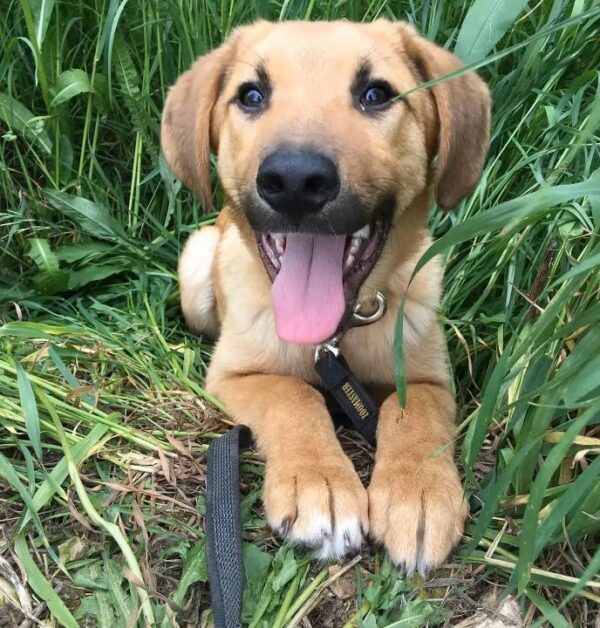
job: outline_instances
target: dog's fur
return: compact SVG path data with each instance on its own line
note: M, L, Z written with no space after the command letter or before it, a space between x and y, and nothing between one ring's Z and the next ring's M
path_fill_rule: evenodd
M455 403L450 393L444 339L436 317L442 276L439 260L433 260L409 283L415 264L431 243L426 216L433 196L443 209L451 209L472 190L479 179L488 147L490 106L487 86L472 72L414 93L378 117L365 116L354 107L347 93L359 66L367 61L375 75L385 77L400 94L455 70L462 65L455 56L419 36L410 25L379 20L371 24L290 22L279 24L260 22L236 29L222 46L199 59L169 92L162 121L162 149L173 171L210 206L209 151L218 154L218 172L227 199L215 226L202 228L189 238L179 265L181 300L185 319L194 331L219 337L207 377L207 390L222 400L232 418L249 426L266 461L264 503L270 526L289 539L318 548L320 557L334 557L356 548L367 533L384 545L395 562L407 570L425 572L441 563L460 538L467 510L453 454ZM270 148L284 143L325 147L336 155L342 181L348 182L371 212L382 195L393 194L395 208L390 233L379 259L360 289L359 298L364 303L378 290L386 294L388 314L371 326L349 329L342 338L341 349L354 374L382 400L377 437L376 462L370 486L366 491L338 442L313 367L314 347L284 343L276 336L270 292L271 283L259 255L255 236L246 214L260 160ZM246 115L232 104L239 84L255 78L257 64L266 71L279 96L258 118ZM404 333L408 388L408 406L402 410L393 386L392 339L398 304L407 290Z

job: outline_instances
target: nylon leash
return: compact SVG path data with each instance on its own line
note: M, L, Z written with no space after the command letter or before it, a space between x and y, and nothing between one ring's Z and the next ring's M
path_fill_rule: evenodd
M250 429L243 425L237 425L209 446L207 457L207 476L205 530L208 573L215 628L241 628L244 573L242 550L242 528L240 514L239 458L241 450L249 447L252 441ZM318 346L315 352L315 369L321 378L324 387L332 396L358 432L370 442L375 442L378 413L377 407L362 385L358 381L342 356L338 347L340 336L336 336L328 342ZM358 305L354 310L353 325L365 325L377 321L385 312L385 299L379 291L376 296L378 308L372 316L360 316Z
M207 457L207 482L205 528L207 562L215 628L240 628L244 579L242 551L242 533L240 513L239 455L241 449L248 447L251 443L251 432L246 426L238 425L209 445Z

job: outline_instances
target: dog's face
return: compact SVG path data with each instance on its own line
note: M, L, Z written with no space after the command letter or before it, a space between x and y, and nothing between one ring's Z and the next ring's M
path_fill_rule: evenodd
M406 101L398 97L416 84L415 78L394 52L390 35L397 30L374 25L363 26L346 22L322 23L285 23L279 26L262 25L241 35L234 60L225 79L215 112L221 120L219 135L219 174L227 194L245 213L253 228L262 234L299 232L348 235L382 218L378 214L390 212L396 203L406 205L418 189L424 189L428 158L424 140Z
M278 333L283 340L312 344L326 339L336 331L354 302L358 289L379 258L393 220L436 180L438 203L450 209L474 187L480 175L488 143L489 99L486 86L473 73L403 97L418 85L461 67L457 58L418 36L410 26L380 20L372 24L291 22L279 24L261 22L238 29L222 47L201 58L170 92L163 118L162 134L164 153L176 174L210 203L209 148L218 153L218 171L223 188L239 219L251 226L258 252L273 283L273 299ZM431 161L438 154L437 176Z

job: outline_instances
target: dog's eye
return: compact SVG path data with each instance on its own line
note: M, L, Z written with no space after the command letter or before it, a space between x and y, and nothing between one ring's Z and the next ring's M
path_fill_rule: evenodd
M262 91L254 84L250 83L251 84L245 84L240 87L238 94L238 99L242 106L246 108L257 108L262 106L265 100L265 97Z
M362 94L359 100L360 105L363 110L370 109L376 109L381 108L389 103L394 94L391 88L388 84L382 82L369 85Z

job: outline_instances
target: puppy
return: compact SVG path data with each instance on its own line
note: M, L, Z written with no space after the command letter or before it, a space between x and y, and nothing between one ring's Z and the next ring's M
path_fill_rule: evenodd
M211 208L210 153L215 152L225 200L215 226L202 228L189 238L179 264L181 304L191 330L218 338L206 382L207 390L222 401L233 419L249 426L266 461L264 504L268 521L276 532L292 541L314 547L324 560L356 550L367 533L383 544L396 564L405 570L425 573L442 563L461 536L467 510L453 454L455 403L450 393L443 334L436 318L441 282L441 263L434 259L408 284L416 262L431 243L426 216L433 199L447 211L471 192L481 175L489 139L490 100L487 87L473 72L403 96L419 85L460 68L458 58L423 38L410 25L379 20L373 23L323 22L256 23L236 29L222 46L202 57L170 89L162 119L162 150L174 173ZM370 486L366 491L336 438L314 368L315 346L342 332L340 349L357 378L381 400L375 465ZM404 343L407 366L407 406L401 409L393 384L392 344L395 316L406 294ZM349 317L357 303L366 314L379 290L388 302L387 314L370 326L348 328Z

